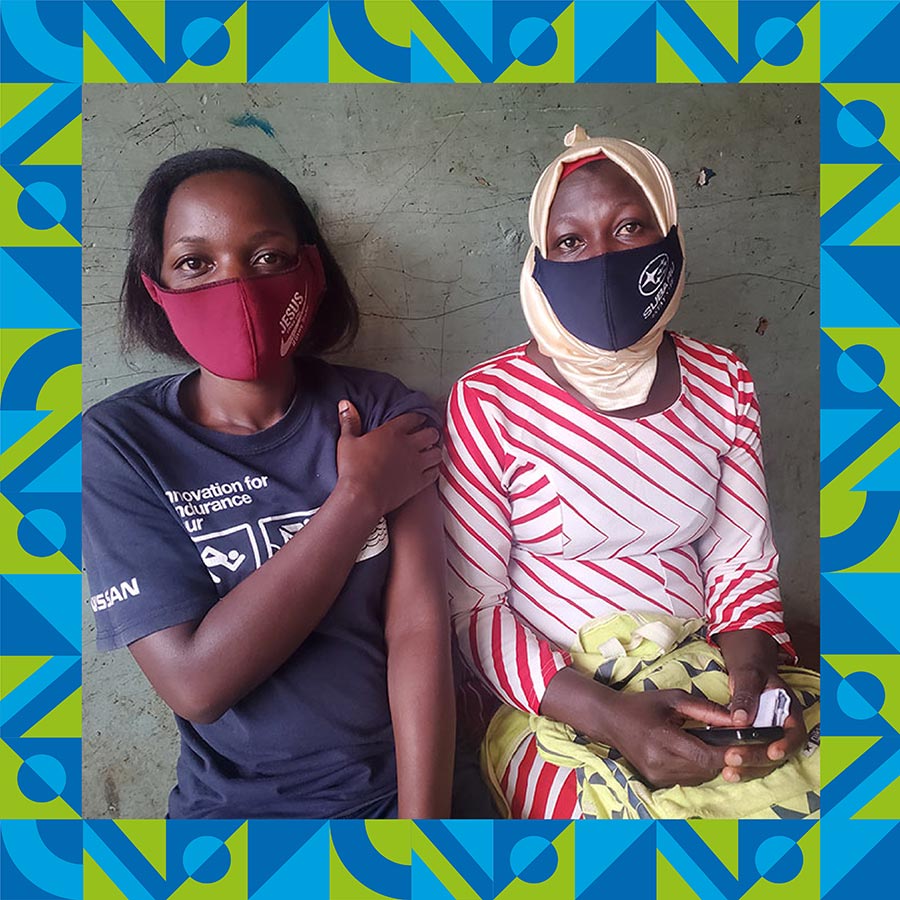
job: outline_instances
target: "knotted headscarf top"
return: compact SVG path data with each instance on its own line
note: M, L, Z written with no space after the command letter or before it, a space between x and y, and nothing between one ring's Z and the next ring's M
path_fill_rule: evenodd
M677 222L676 199L673 180L666 166L650 151L627 140L611 138L591 138L577 125L565 137L566 149L542 173L533 192L529 209L529 226L532 242L525 257L520 280L520 293L525 318L541 352L550 358L562 377L599 409L615 410L640 405L646 401L656 375L657 353L665 328L677 311L684 285L685 273L684 266L670 303L651 331L635 344L617 351L603 350L579 340L562 326L533 276L535 249L547 258L547 231L550 209L566 164L601 152L634 179L647 197L663 237ZM679 227L676 232L684 252L683 236Z

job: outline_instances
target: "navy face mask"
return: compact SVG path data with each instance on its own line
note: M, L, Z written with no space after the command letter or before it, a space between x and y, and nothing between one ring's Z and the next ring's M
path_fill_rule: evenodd
M651 330L671 301L679 281L683 265L683 256L675 225L664 239L646 246L603 254L582 261L566 262L545 260L536 249L533 276L563 327L574 336L591 346L610 351L620 350L635 344Z

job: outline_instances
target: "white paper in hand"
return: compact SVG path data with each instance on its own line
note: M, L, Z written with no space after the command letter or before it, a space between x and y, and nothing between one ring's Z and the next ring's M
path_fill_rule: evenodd
M790 704L790 697L784 689L775 688L764 691L760 696L757 714L753 723L753 727L760 727L783 726L789 712Z

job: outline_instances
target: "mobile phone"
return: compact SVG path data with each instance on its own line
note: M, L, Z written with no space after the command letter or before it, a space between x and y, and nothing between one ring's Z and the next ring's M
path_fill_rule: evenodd
M685 729L686 732L713 746L729 746L745 744L767 744L784 737L784 728L779 726L759 727L750 726L742 728L718 728L710 727Z

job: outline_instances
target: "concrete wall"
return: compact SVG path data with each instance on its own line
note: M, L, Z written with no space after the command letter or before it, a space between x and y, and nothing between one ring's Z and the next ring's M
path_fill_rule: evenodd
M126 256L126 224L136 195L153 167L172 154L197 147L233 145L263 157L295 181L311 205L362 305L362 330L357 344L341 361L390 371L441 400L466 367L528 336L518 305L518 274L527 241L527 203L537 175L562 146L562 137L577 121L590 131L642 141L666 161L675 175L686 242L687 288L674 328L734 348L747 362L756 379L762 407L769 487L786 605L790 614L817 619L818 243L818 94L816 86L299 86L84 86L84 398L86 406L122 388L176 368L168 360L142 354L126 360L118 348L116 299ZM96 655L89 610L85 605L84 664L84 816L161 817L174 776L177 734L167 708L155 697L127 651ZM697 175L704 166L716 172L706 187L697 186Z

